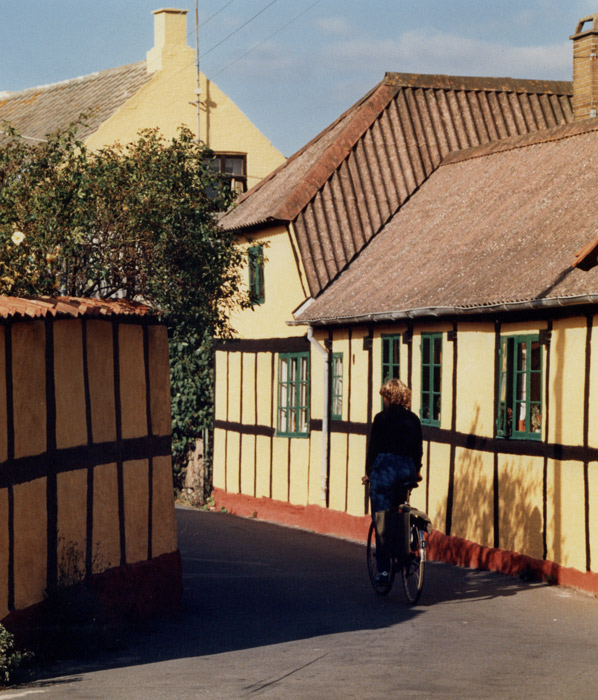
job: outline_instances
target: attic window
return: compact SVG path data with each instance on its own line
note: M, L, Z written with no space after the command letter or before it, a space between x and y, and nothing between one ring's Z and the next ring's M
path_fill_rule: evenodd
M237 154L215 153L212 163L212 168L216 171L230 178L231 182L231 188L239 194L244 193L247 189L246 154Z

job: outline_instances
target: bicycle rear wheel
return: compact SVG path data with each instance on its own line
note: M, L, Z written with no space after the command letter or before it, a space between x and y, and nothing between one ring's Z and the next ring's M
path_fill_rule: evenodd
M370 581L377 594L382 595L388 594L391 590L394 578L394 568L392 558L390 561L388 575L388 582L379 582L378 577L379 573L377 565L376 554L376 533L373 521L369 529L367 543L367 565Z
M410 526L410 550L407 563L401 569L404 592L407 600L411 605L417 603L422 593L424 578L425 552L424 533L413 522Z

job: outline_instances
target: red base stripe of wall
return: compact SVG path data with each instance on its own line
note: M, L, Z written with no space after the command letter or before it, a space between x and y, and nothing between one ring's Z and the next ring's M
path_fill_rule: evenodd
M76 605L81 599L81 586L85 587L84 599L92 601L94 618L113 621L124 620L135 622L155 616L180 610L183 589L181 557L178 551L161 555L153 559L110 569L95 575L83 583L62 588L41 603L11 613L0 622L15 636L19 646L34 650L42 649L52 642L52 626L63 618L58 606L68 607L77 610ZM67 611L65 618L72 614Z
M428 559L466 567L488 570L514 576L523 572L531 580L542 580L575 588L598 595L598 573L584 572L510 551L486 547L464 539L433 531L428 540ZM355 516L314 505L300 506L264 498L256 498L246 495L229 493L221 489L214 489L213 496L217 508L224 508L232 514L259 519L304 529L323 534L328 534L365 542L370 522L369 516Z

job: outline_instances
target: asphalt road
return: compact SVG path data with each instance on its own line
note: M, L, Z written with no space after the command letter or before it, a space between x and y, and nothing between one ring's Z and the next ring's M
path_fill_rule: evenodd
M277 700L402 699L466 700L524 698L594 700L598 694L598 599L558 587L524 583L508 577L429 562L422 599L416 607L405 606L398 585L387 598L378 597L370 587L365 566L364 545L224 514L177 510L185 587L184 609L176 618L156 621L130 638L126 647L83 662L63 662L45 670L42 678L0 694L0 700L13 698L130 700L271 698Z

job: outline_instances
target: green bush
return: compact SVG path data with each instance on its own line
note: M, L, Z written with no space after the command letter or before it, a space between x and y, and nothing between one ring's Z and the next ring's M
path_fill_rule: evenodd
M13 679L15 672L27 662L31 659L31 653L19 651L15 647L14 637L4 626L0 624L0 685L8 685Z

